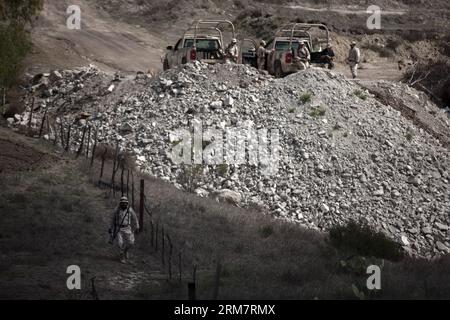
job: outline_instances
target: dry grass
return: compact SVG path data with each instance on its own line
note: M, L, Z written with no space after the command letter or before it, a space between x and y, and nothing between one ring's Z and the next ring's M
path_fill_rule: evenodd
M152 204L153 220L165 225L165 231L170 234L177 252L181 251L184 258L183 268L190 277L194 263L199 269L197 273L199 298L208 299L212 297L214 278L214 272L217 261L221 261L223 266L219 299L355 299L351 284L365 284L366 279L365 268L371 264L380 264L381 260L374 258L367 258L361 274L342 269L340 262L348 257L348 248L341 251L330 245L326 235L307 230L297 225L276 220L258 211L240 209L232 206L220 205L210 199L203 199L177 190L167 184L155 179L147 178L148 196ZM444 266L449 266L449 260L444 259L434 263L407 259L397 263L385 261L383 272L383 290L378 294L367 294L373 298L426 298L450 296L450 271L443 271ZM172 285L163 292L155 292L148 287L140 288L147 298L157 299L162 298L172 299L185 298L185 288ZM429 276L428 282L422 282L421 273L426 269ZM143 238L150 242L149 232Z
M171 282L156 286L143 283L130 292L116 292L99 284L99 292L103 297L154 299L186 299L186 282L192 275L193 265L198 265L197 278L198 297L205 300L212 297L216 264L219 260L223 267L221 273L219 299L356 299L352 289L353 284L361 288L368 277L362 271L367 265L381 262L370 258L364 259L359 271L342 267L341 261L348 261L347 253L334 248L328 241L326 235L305 229L297 225L277 220L256 210L246 210L227 205L221 205L210 199L203 199L176 189L170 185L150 177L144 177L146 181L146 193L152 213L152 220L165 228L165 232L170 235L174 248L174 278L177 278L177 256L182 253L183 283ZM75 261L79 262L93 274L127 273L126 268L111 259L105 240L107 214L115 203L105 197L105 192L94 187L92 182L98 179L98 160L90 174L91 182L78 162L71 160L61 160L48 169L4 175L0 181L0 208L2 212L0 224L0 247L3 257L0 263L1 276L0 287L1 296L7 298L70 298L62 288L65 280L64 268ZM448 257L434 262L419 261L407 259L396 263L386 261L382 273L382 292L366 295L373 298L450 298L450 261ZM147 214L145 220L146 231L138 237L138 244L134 252L138 259L149 258L159 261L161 249L156 253L150 247L150 223ZM109 177L111 165L107 164L104 177Z

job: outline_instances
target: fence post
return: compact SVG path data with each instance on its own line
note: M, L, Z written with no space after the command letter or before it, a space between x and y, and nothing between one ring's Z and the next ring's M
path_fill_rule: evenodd
M104 170L104 166L106 158L107 150L108 152L107 146L105 146L105 150L102 155L102 161L100 173L99 182L99 186L101 185L101 181L103 176Z
M197 265L194 265L193 274L193 282L188 283L188 299L191 300L196 300L196 277Z
M55 147L57 145L58 137L57 126L55 123L51 125L52 131L54 131L54 139L53 143Z
M46 129L49 136L49 142L50 140L50 127L49 118L50 117L46 116Z
M122 162L121 167L121 196L124 196L124 165Z
M32 101L31 108L29 116L28 131L29 136L31 133L31 127L33 115L35 101L35 97L33 95Z
M129 189L130 175L130 171L128 168L127 173L127 189L126 187L127 191L127 197L129 200Z
M92 167L94 162L96 149L97 147L98 130L97 129L94 137L94 143L92 151L90 167ZM103 164L104 166L104 163Z
M178 260L179 264L179 282L181 285L182 279L182 255L180 251L179 254L179 262Z
M65 144L64 143L64 133L63 120L64 119L60 118L60 130L61 144L61 148L64 148Z
M196 300L196 289L195 282L192 282L188 283L188 300Z
M44 112L44 113L41 123L39 133L39 138L43 137L42 136L44 126L47 114L48 108L49 107L47 107Z
M132 204L133 208L137 208L135 206L135 189L134 178L134 174L132 170L131 172L131 176L132 182L131 180L132 188L132 195L131 193L132 200Z
M197 265L194 265L193 268L193 282L196 283L196 277L197 269Z
M162 262L162 266L165 267L165 240L164 225L162 227L162 252L161 256Z
M155 239L155 251L158 252L158 240L159 226L159 222L156 222L156 226Z
M139 219L139 224L140 228L139 232L142 232L144 229L144 210L145 192L145 181L146 180L142 179L140 181L140 206L139 210L140 214Z
M215 278L214 283L214 288L213 295L212 299L215 300L219 299L218 298L220 282L220 276L222 268L220 261L217 262Z
M80 145L76 155L76 158L78 158L81 154L83 150L84 146L84 142L86 134L87 129L87 125L85 125L83 129L83 131Z
M113 195L114 197L115 195L115 176L119 166L117 163L118 162L119 150L119 141L117 141L116 144L115 152L114 157L112 175L111 180L111 184ZM117 164L117 169L116 167Z
M169 247L168 265L169 278L171 281L172 277L172 259L173 247L171 239L169 235L167 234L166 236L168 241Z
M71 125L68 126L67 139L66 144L65 151L68 152L70 147L71 129Z
M91 134L91 127L89 124L88 135L86 147L86 151L85 158L88 159L89 159L90 144Z
M91 284L92 288L91 295L92 295L94 300L100 300L95 286L95 277L91 278Z
M152 220L150 220L151 234L151 245L153 249L154 246L154 225Z

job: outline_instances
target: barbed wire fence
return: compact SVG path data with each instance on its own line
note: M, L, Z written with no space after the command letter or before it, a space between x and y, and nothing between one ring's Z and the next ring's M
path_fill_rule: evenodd
M120 147L119 141L112 143L103 142L100 138L100 125L92 123L89 119L52 116L49 112L49 107L45 108L40 121L33 119L34 100L30 108L29 117L26 128L22 128L27 135L37 138L43 138L61 150L77 159L83 159L87 167L91 180L98 187L107 190L112 200L126 195L129 199L134 210L139 203L139 217L140 227L139 234L148 234L149 240L150 254L160 259L160 264L166 281L180 285L187 284L188 298L194 301L197 297L196 291L198 264L193 256L181 242L175 243L169 227L164 221L163 214L156 215L155 211L160 211L160 204L152 207L149 199L146 195L145 180L141 172L136 170L132 156ZM99 299L99 295L93 278L92 285L93 298ZM136 185L139 179L139 191ZM109 168L110 175L106 175ZM219 288L214 288L215 293ZM217 286L219 282L216 278Z

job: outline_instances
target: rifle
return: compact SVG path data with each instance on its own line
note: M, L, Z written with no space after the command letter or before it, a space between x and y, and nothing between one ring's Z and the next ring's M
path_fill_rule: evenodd
M113 242L115 239L117 235L120 230L120 227L123 223L125 219L129 214L130 206L128 206L127 211L122 220L120 224L118 229L118 225L115 223L114 224L114 228L112 234L110 228L109 232L111 235L109 242L111 244L113 244ZM114 223L115 222L116 222L117 212L118 211L116 211L114 219Z

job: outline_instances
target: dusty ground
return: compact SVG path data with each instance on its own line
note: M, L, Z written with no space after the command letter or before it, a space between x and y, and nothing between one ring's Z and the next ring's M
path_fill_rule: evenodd
M365 24L365 6L344 6L344 1L333 1L332 6L320 6L301 3L279 4L268 3L251 5L245 1L227 1L223 2L186 0L178 2L164 1L131 1L103 0L99 1L87 0L68 1L46 0L44 10L35 23L32 36L35 44L34 52L29 57L26 64L31 67L27 70L31 73L44 72L54 69L70 68L93 63L108 71L120 70L125 72L146 71L150 69L162 70L161 59L168 44L173 45L185 28L195 19L216 18L234 20L239 33L257 38L259 31L266 28L272 33L277 27L270 29L273 21L279 24L294 19L326 22L337 34L333 34L333 41L343 42L345 50L339 52L342 57L346 55L349 41L353 38L352 28ZM407 32L418 26L416 12L396 2L388 5L383 2L383 9L386 15L382 32L393 29L397 32ZM395 58L391 61L374 61L368 64L365 72L361 72L361 77L371 79L394 80L398 78ZM74 4L79 5L81 8L82 30L69 30L66 26L66 7ZM256 24L249 28L245 24L241 26L241 15L250 16L255 9L268 14L267 20L262 28ZM437 14L438 7L428 8L420 9L420 17L429 22L428 16ZM446 18L435 18L433 24L422 22L419 29L434 30L434 23L442 26ZM397 21L397 15L406 21ZM444 14L446 10L441 10L440 14ZM337 26L346 26L345 30Z
M145 28L113 19L97 8L93 2L84 0L75 1L46 0L43 12L34 24L32 38L35 45L33 52L24 64L31 66L28 71L32 73L47 72L53 69L70 68L93 63L100 66L105 70L110 71L120 70L129 72L146 71L161 64L160 58L163 53L164 43L160 36ZM66 10L68 5L79 5L81 9L81 30L69 30L66 25Z

